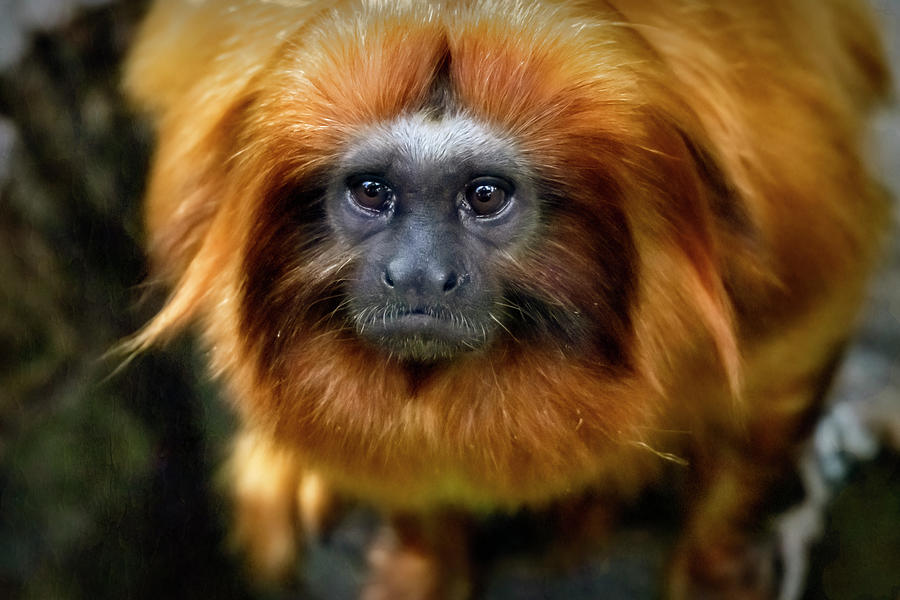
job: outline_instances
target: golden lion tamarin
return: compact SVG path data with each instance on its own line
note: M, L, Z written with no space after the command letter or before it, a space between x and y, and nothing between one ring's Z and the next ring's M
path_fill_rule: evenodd
M156 273L173 291L161 312L132 343L139 350L198 322L214 373L222 378L244 425L229 469L235 492L238 535L256 572L272 578L293 562L296 522L314 530L333 496L360 499L380 508L397 523L395 538L377 552L365 598L465 597L469 591L465 533L479 515L581 498L590 491L625 500L660 478L673 461L686 464L684 533L672 559L668 593L673 598L766 596L771 590L752 589L738 567L759 507L816 408L855 317L887 214L882 190L866 169L862 147L867 115L886 95L889 78L866 10L852 0L554 0L545 2L357 0L158 0L145 21L127 66L125 84L130 97L156 120L158 146L147 193L149 250Z

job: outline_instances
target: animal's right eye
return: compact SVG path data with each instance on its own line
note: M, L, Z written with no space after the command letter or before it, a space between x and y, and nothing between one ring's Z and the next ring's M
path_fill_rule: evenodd
M353 180L349 183L350 194L354 202L366 210L375 211L381 211L385 209L393 198L393 192L389 186L383 182L373 178L361 178Z
M473 180L466 186L465 195L467 204L478 217L490 217L502 211L509 202L512 194L512 185L502 179L494 177L480 177Z

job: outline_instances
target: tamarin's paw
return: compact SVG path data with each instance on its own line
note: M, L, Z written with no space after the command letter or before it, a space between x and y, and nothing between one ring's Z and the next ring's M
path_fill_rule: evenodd
M452 535L440 540L430 540L427 536L409 535L409 531L386 525L379 533L368 553L370 577L361 594L361 600L465 600L471 596L471 585L467 564L463 557L465 544Z
M770 600L776 597L776 575L774 551L772 545L741 540L723 540L702 545L695 543L685 544L676 553L669 582L669 600Z

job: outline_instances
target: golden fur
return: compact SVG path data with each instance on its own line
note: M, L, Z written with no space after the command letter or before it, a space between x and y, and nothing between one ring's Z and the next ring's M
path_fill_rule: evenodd
M245 425L244 442L232 466L240 483L256 468L286 483L238 504L239 517L287 524L297 484L311 473L342 494L364 499L391 511L489 510L536 506L592 488L629 497L655 478L669 460L690 461L693 487L682 555L676 562L672 595L687 594L696 553L740 533L820 398L821 385L850 330L886 219L884 196L864 165L862 144L867 114L887 93L887 75L872 26L863 8L849 0L611 0L591 2L218 1L157 0L126 65L126 91L157 120L158 147L147 195L148 244L156 271L173 289L169 302L134 342L141 348L199 322L215 374L222 375ZM465 111L515 139L522 155L567 202L533 244L496 261L513 282L553 304L609 324L598 355L573 357L556 347L502 337L489 349L417 375L356 339L343 325L333 300L355 256L313 223L315 189L358 128L419 109L442 67ZM260 569L273 571L290 558L254 536L252 524L243 534Z

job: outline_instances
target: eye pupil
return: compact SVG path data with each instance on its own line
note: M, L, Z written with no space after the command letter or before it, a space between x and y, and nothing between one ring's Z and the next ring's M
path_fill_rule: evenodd
M371 198L375 198L381 195L384 186L375 182L364 182L362 185L363 191L365 195Z
M490 202L494 197L496 191L497 193L497 188L487 185L481 185L476 187L475 192L475 196L478 201L483 203Z

